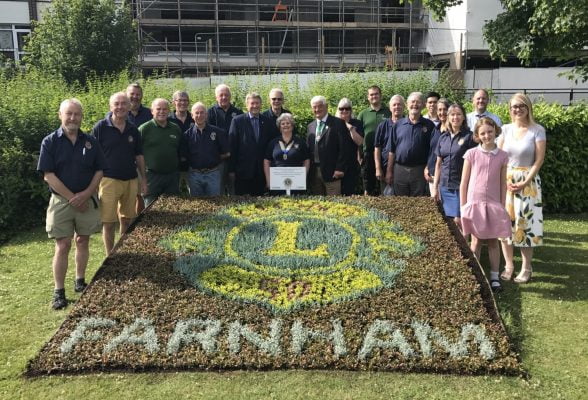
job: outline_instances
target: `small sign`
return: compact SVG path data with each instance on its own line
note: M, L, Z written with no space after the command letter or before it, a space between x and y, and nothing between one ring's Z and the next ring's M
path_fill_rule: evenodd
M306 190L306 171L305 167L270 167L270 190L286 190L287 194L289 194L291 190Z

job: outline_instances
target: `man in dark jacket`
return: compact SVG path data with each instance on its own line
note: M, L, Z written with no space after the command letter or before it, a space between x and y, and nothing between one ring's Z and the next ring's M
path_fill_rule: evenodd
M265 179L263 167L264 156L269 141L278 135L277 125L260 113L261 105L261 96L257 93L249 93L246 98L247 113L235 116L232 121L229 131L230 152L231 156L229 160L229 179L234 181L235 194L259 196L265 192Z
M311 156L311 167L309 177L309 187L312 194L319 195L341 195L341 180L349 162L353 143L345 123L340 119L328 114L326 99L322 96L314 96L311 101L311 106L316 119L307 126L307 141Z

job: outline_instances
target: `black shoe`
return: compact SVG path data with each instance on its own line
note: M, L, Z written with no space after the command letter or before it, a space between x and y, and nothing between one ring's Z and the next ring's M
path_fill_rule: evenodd
M495 293L497 293L501 291L502 290L502 286L500 280L498 279L494 280L491 280L490 282L492 291Z
M83 292L86 288L88 286L84 278L80 278L75 280L74 291L78 293Z
M54 292L52 307L55 310L59 310L65 308L68 304L68 302L65 296L65 290L63 289L56 289Z

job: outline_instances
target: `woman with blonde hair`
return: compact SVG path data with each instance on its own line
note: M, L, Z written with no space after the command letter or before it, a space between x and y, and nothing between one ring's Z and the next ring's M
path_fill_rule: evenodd
M526 283L532 278L532 261L533 248L542 244L543 234L543 224L541 182L538 173L544 161L546 148L546 134L545 129L534 121L532 103L528 96L522 93L516 93L509 101L510 114L512 123L502 126L503 133L498 139L498 147L507 152L509 156L509 160L507 172L507 185L506 208L511 220L512 228L512 237L502 241L502 249L506 264L505 269L501 276L502 280L511 280L514 270L513 257L514 247L521 248L522 264L521 270L514 280L517 283Z

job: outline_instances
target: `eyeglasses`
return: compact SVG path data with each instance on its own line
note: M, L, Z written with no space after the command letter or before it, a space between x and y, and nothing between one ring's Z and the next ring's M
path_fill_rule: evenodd
M338 110L341 111L349 111L352 109L349 107L339 107Z
M271 98L272 101L283 101L283 98Z
M525 109L528 107L524 104L515 104L510 107L513 110L520 110Z

